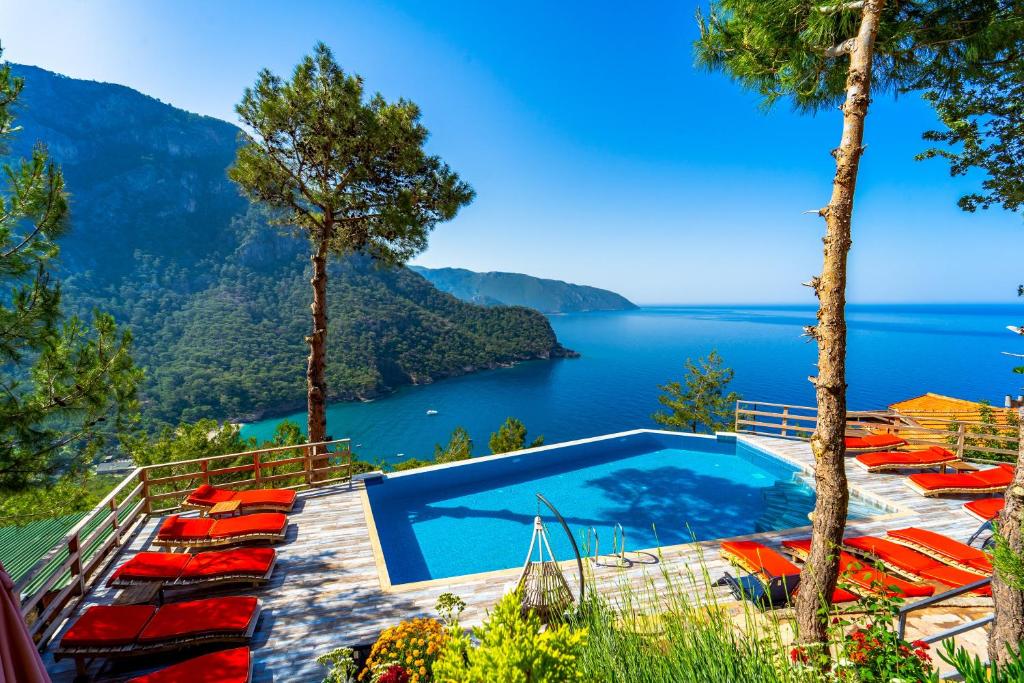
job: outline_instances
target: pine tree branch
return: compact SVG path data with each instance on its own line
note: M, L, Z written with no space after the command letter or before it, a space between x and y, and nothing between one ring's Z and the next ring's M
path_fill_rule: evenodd
M832 14L840 11L853 10L859 10L864 8L864 0L855 0L848 2L842 3L835 5L827 5L819 6L815 8L817 12L825 14Z
M852 53L853 50L856 44L856 38L850 38L825 50L825 56L829 58L834 58Z

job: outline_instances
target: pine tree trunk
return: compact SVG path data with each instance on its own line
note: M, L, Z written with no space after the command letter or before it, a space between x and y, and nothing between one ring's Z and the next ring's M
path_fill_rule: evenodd
M312 277L311 281L313 297L311 305L312 319L312 333L305 338L310 348L307 367L307 421L309 441L313 443L326 441L326 397L327 393L326 378L327 296L327 229L324 234L318 242L316 251L312 256ZM326 457L313 457L312 466L317 469L326 465ZM318 474L311 477L314 481L324 478ZM316 451L315 455L323 454L326 450L321 448Z
M1018 651L1024 638L1024 592L1005 584L998 570L993 574L992 587L995 620L989 636L988 651L990 661L1005 663L1009 661L1008 646ZM1021 528L1021 516L1024 512L1024 419L1022 419L1019 435L1017 464L1013 481L1004 494L1004 508L998 520L998 531L1006 541L1009 548L1019 555L1024 555L1024 535Z
M845 296L848 253L851 245L851 219L866 116L869 108L872 59L876 34L884 0L865 0L860 27L850 50L850 63L846 85L846 99L843 105L843 131L840 146L834 151L836 170L830 202L821 212L826 221L823 269L814 286L819 301L818 324L811 332L818 344L818 375L815 381L818 415L816 428L811 438L811 447L815 457L816 503L813 518L810 554L802 572L796 608L801 643L823 643L827 637L827 620L821 610L822 600L830 602L838 577L838 547L843 539L849 496L845 467L846 377L846 341Z

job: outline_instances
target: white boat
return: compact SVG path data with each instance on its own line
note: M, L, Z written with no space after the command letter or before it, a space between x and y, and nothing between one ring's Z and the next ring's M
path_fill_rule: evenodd
M1015 334L1024 335L1024 328L1010 325L1008 324L1007 329Z
M437 415L439 411L438 411L434 409L429 409L427 410L426 411L426 415L430 416L435 415Z

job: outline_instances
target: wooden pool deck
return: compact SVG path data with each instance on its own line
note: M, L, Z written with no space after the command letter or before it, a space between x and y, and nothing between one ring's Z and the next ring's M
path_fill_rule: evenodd
M321 681L325 671L314 661L316 656L336 647L370 644L382 629L411 616L431 615L438 594L453 591L469 604L462 620L469 626L480 622L487 610L515 583L519 569L382 589L370 527L365 516L363 483L358 482L301 492L289 524L286 542L278 545L279 561L270 583L254 592L262 601L264 614L252 645L254 656L253 681ZM869 474L851 463L848 470L851 491L892 511L876 518L851 522L849 534L884 534L886 529L919 525L965 541L979 524L962 510L963 497L923 498L904 485L902 474ZM663 586L667 580L691 587L695 596L705 593L702 565L714 579L729 567L717 554L718 541L708 541L660 549L657 564L639 564L627 569L586 565L601 592L613 597L626 587ZM738 439L769 452L811 473L814 459L806 442L741 434ZM113 564L119 564L138 551L149 549L159 520L155 517L142 524ZM48 652L43 654L54 683L74 681L74 663L66 659L56 663ZM807 536L809 527L749 536L774 545L787 538ZM123 680L139 670L114 664L105 667L99 680ZM83 606L111 603L116 591L98 587L89 593ZM184 659L188 655L179 653L167 658L132 663L149 668ZM577 566L566 564L567 580L575 587ZM113 567L108 567L98 586L103 586ZM716 592L728 603L723 588ZM66 624L52 642L58 642Z

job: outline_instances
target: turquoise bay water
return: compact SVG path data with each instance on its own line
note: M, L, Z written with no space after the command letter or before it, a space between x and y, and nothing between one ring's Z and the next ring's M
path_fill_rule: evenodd
M554 555L562 560L574 556L567 538L544 507L539 509L535 494L540 491L557 506L586 556L594 551L587 547L588 529L596 529L601 554L612 553L613 525L620 523L625 533L627 551L803 526L814 503L813 491L797 476L797 469L752 447L731 440L642 433L623 438L604 440L435 470L409 473L369 484L367 488L391 583L398 584L522 566L532 531L534 515L541 514L546 523ZM879 514L879 509L859 504L851 506L851 517Z
M815 374L816 348L801 336L803 326L814 321L814 308L802 306L647 307L636 311L552 316L551 322L563 344L583 354L578 360L538 361L402 390L371 403L337 403L328 408L329 434L351 437L361 458L393 462L408 457L430 457L435 443L445 443L456 425L467 427L475 443L475 454L488 454L487 437L510 415L523 420L532 435L543 434L548 443L655 425L650 416L658 409L657 385L683 376L683 361L717 348L736 375L733 387L748 399L808 405L815 400L807 376ZM1024 352L1024 341L1004 330L1007 324L1020 324L1024 307L1011 305L849 306L849 401L851 409L877 408L928 391L1001 403L1006 393L1021 393L1022 376L1010 374L1015 361L1000 351ZM267 437L281 417L245 426L246 436ZM288 418L305 425L303 412Z

